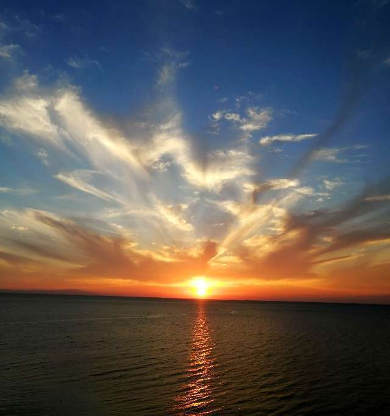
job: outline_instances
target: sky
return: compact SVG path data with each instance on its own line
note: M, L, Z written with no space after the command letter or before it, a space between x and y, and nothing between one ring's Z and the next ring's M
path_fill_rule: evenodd
M29 2L1 1L0 22L0 290L79 290L98 294L132 296L192 297L198 294L221 299L378 302L390 303L390 215L389 147L390 119L390 0L319 1L184 0Z

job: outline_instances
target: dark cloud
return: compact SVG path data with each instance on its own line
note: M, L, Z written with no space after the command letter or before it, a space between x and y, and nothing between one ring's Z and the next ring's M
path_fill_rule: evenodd
M346 260L354 257L344 251L356 247L376 243L385 242L390 239L390 224L383 222L383 210L386 206L386 201L373 203L367 202L366 197L376 189L388 188L388 181L382 181L382 183L366 188L356 197L342 207L334 209L318 210L297 214L288 214L284 221L283 231L276 235L268 236L267 244L262 254L262 241L257 245L242 245L237 247L234 252L243 262L246 268L244 272L240 271L236 276L273 280L297 278L311 278L316 276L313 272L313 266L326 262ZM370 255L361 254L370 264ZM272 246L271 251L267 246Z
M134 243L122 237L109 237L100 235L85 229L70 220L54 218L38 211L35 216L39 221L58 230L73 246L87 255L89 260L87 264L75 270L74 273L80 275L92 275L98 277L117 277L140 281L162 281L166 282L179 281L197 274L207 273L208 267L208 262L217 254L216 243L209 241L205 242L201 253L197 255L186 254L183 250L178 253L172 252L172 257L164 261L158 260L150 253L136 249Z
M21 265L35 263L34 261L30 259L23 256L11 254L3 251L0 251L0 260L4 261L10 265L16 265L14 266Z
M21 248L29 252L48 259L63 261L68 262L72 262L75 260L74 256L71 256L58 253L58 249L56 247L54 250L50 248L36 244L21 241L13 240L9 240Z

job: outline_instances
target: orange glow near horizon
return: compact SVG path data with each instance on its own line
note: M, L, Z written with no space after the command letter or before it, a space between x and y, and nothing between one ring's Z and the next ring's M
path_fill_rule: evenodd
M198 298L203 298L208 297L211 284L210 283L206 278L202 276L197 276L199 277L194 277L191 281L191 285L194 291L194 295Z
M27 285L26 280L13 277L4 281L2 289L8 291L42 291L46 293L56 292L74 294L83 294L110 296L141 297L205 299L236 300L281 301L342 302L390 304L389 291L384 291L383 295L379 295L376 287L370 288L365 286L350 288L348 278L367 274L367 270L363 269L355 274L348 274L332 275L339 278L338 282L343 281L344 285L337 287L324 284L324 279L284 279L265 281L257 279L250 279L240 278L239 274L225 278L218 276L202 274L191 274L180 268L175 282L143 282L121 278L104 279L100 278L85 278L81 275L76 277L74 275L57 281L54 286L49 274L40 274L32 284ZM377 269L384 273L385 269Z

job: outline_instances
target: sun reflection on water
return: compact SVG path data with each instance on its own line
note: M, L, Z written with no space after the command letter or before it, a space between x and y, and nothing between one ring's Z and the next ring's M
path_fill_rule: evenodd
M176 410L181 414L189 415L193 414L200 415L205 415L213 413L219 410L214 406L213 390L212 386L215 373L216 362L213 353L213 344L206 316L205 306L203 302L199 302L199 305L192 333L191 349L187 371L186 381L181 393L175 399L177 403Z

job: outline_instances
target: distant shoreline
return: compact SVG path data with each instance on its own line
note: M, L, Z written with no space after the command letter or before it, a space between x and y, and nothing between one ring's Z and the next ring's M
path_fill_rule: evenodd
M141 296L111 295L88 292L74 289L66 290L18 290L0 289L0 295L13 295L46 296L77 297L100 298L125 299L141 301L143 300L180 301L200 301L200 299L190 298L151 297ZM293 300L261 299L221 299L213 298L201 299L201 301L225 302L254 303L275 303L298 304L304 303L307 304L325 304L373 306L390 306L390 295L380 295L377 300L362 298L355 298L335 300Z

